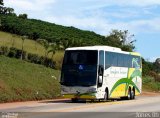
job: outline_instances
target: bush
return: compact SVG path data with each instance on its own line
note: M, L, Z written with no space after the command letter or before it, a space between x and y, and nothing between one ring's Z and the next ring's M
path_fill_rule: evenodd
M8 47L4 46L3 46L1 47L0 48L0 55L4 55L7 56L9 52L9 51Z
M45 60L45 64L44 65L46 66L54 69L55 67L55 62L51 59L46 58Z
M42 56L37 55L39 54L26 53L26 51L23 51L23 54L22 51L22 50L15 48L11 47L10 49L7 47L3 46L1 47L0 48L0 55L4 55L9 57L14 58L20 59L21 57L21 53L22 55L22 59L25 60L26 60L32 63L44 65L44 66L49 67L55 69L55 64L56 64L52 59L46 58Z
M143 80L143 84L146 84L151 82L155 79L154 78L147 76L148 77L144 77Z
M46 58L42 56L38 56L37 54L28 53L28 57L27 60L32 63L39 64L46 66L46 67L55 68L55 63L52 59Z
M41 64L41 57L40 57L36 54L28 53L28 55L27 60L32 63Z
M160 75L153 71L150 71L149 74L149 76L153 77L155 81L160 82Z
M11 47L9 52L8 55L10 57L15 57L17 52L17 49L12 47Z
M16 55L15 56L16 58L20 58L22 53L22 50L17 49Z
M15 48L11 47L7 56L9 57L13 57L18 59L21 58L21 53L22 55L22 59L26 59L26 53L27 55L26 51L23 51L23 54L22 51L22 50Z
M142 68L143 66L142 74L145 76L149 76L149 72L152 71L154 71L154 66L152 62L148 62L142 58Z

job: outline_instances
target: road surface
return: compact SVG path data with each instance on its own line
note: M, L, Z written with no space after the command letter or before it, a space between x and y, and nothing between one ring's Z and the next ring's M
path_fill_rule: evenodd
M139 117L144 118L148 117L148 118L152 117L156 118L160 118L160 95L155 95L147 96L149 95L145 95L141 96L137 96L135 100L120 100L104 102L94 102L86 101L88 102L81 101L78 103L71 103L71 101L62 99L58 100L39 101L35 102L35 101L30 102L10 103L0 104L0 113L1 111L0 117L5 118L5 116L14 116L20 118L64 118L62 117L69 118L73 118L71 117L80 118L108 118L112 117L117 118L126 118L130 117L137 118Z

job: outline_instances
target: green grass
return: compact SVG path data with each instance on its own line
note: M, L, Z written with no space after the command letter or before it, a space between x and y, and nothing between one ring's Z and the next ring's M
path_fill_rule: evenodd
M154 78L147 76L149 77L143 77L143 85L142 83L143 87L143 91L149 91L154 92L152 91L156 92L159 92L160 90L160 82L156 82Z
M0 32L0 46L4 46L11 47L12 45L13 40L14 42L13 48L14 47L18 49L21 49L22 45L22 40L20 36L11 34L10 33ZM43 47L44 46L42 46L39 44L32 40L26 39L24 42L24 50L30 53L38 54L40 55L44 55L45 51Z
M47 68L41 65L38 65L19 60L11 58L6 57L4 56L0 56L0 102L5 102L33 100L47 99L54 98L60 95L60 87L58 78L59 78L60 71Z
M4 32L0 31L0 46L3 46L12 47L12 42L14 41L14 43L13 47L18 48L16 49L21 49L22 45L22 40L20 36L11 34L9 33ZM24 42L24 50L29 53L36 54L41 55L39 56L44 56L45 54L45 50L43 46L33 40L27 39ZM62 58L63 60L64 51L57 51L54 56L53 59L56 63L55 67L58 69L61 68ZM51 53L47 56L50 58L52 54Z

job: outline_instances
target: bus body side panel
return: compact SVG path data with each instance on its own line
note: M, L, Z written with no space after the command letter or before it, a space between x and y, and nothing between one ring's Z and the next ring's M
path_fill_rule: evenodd
M125 96L125 89L126 83L120 80L124 79L122 78L127 78L128 74L128 68L118 67L110 67L106 69L104 73L104 87L105 85L104 90L107 86L109 90L109 97L112 98L117 98L121 96Z
M130 86L132 90L134 87L135 91L135 95L139 95L141 93L142 85L142 78L141 71L142 69L129 68L129 69L126 70L128 71L124 71L125 70L124 68L123 72L121 71L123 70L119 69L119 72L118 72L118 68L117 71L114 72L117 73L116 72L118 73L123 73L127 72L127 76L125 77L125 75L123 75L124 77L120 77L120 74L116 74L111 76L107 78L110 79L110 85L108 85L110 91L109 92L109 97L112 98L116 98L126 96L128 95L128 90ZM117 79L116 77L117 75Z

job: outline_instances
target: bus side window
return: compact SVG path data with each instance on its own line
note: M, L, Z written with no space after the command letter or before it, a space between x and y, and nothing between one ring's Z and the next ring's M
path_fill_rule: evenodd
M124 55L122 54L117 54L118 56L118 67L124 67Z
M104 67L104 51L100 51L99 54L99 61L98 74L98 86L101 87L103 83L103 79Z
M118 54L116 53L112 53L112 66L116 66L114 67L118 66Z
M105 52L105 69L109 68L111 65L111 53L109 52Z
M99 54L99 65L103 67L104 69L104 51L100 51Z

